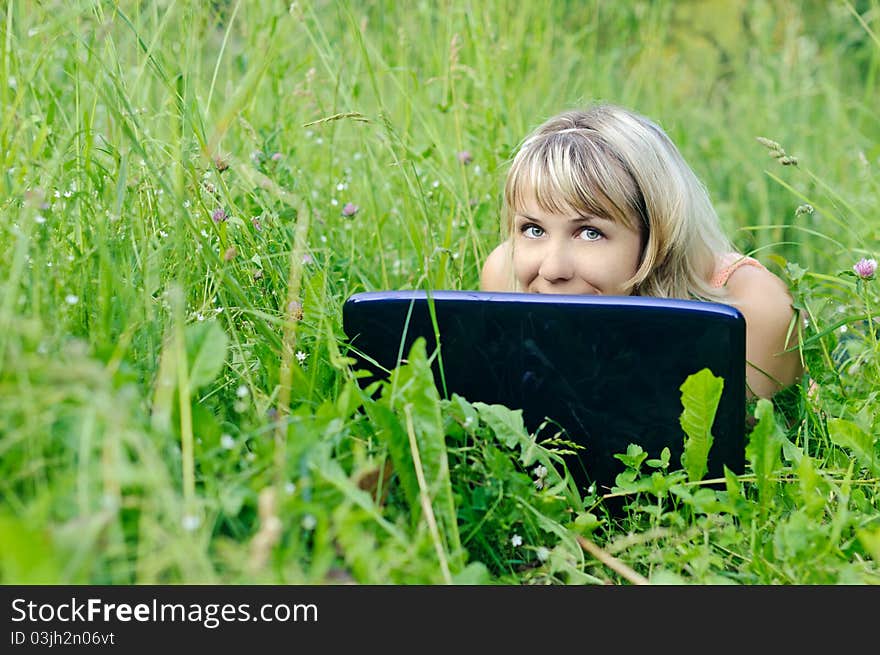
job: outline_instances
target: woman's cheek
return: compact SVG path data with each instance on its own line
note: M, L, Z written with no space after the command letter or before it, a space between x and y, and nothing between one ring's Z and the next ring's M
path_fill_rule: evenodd
M523 291L528 286L535 277L538 267L536 259L532 254L523 251L523 249L514 250L513 259L513 268L516 279Z

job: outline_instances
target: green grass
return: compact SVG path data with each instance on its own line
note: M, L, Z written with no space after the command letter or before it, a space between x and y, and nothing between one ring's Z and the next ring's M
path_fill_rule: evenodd
M592 583L615 582L797 584L880 582L880 398L880 348L877 343L878 281L861 282L845 274L860 257L877 257L880 168L880 5L876 2L625 2L386 2L7 2L0 8L0 543L0 583L98 583ZM575 489L561 461L565 443L535 443L511 412L455 399L441 402L419 355L375 399L359 389L345 358L340 306L352 292L381 289L474 289L482 260L499 239L500 193L508 160L528 130L559 110L594 100L625 104L661 122L705 183L734 242L787 280L810 323L802 347L810 378L773 401L754 406L745 473L712 486L655 453L621 452L621 478L609 495L628 506L622 517L608 516L602 490ZM778 141L799 163L783 167L756 138Z

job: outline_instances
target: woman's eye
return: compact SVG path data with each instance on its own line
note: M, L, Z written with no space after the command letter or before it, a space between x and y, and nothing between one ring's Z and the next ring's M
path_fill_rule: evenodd
M586 227L579 233L579 238L589 241L595 241L600 239L604 236L602 233L594 228L590 227Z
M522 231L525 236L529 238L539 238L544 235L544 231L541 227L534 225L528 225L523 228Z

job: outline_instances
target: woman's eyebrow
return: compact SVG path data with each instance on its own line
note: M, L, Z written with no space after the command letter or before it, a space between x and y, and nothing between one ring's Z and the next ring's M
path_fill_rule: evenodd
M571 219L571 222L596 222L615 223L612 219L597 215L580 215L577 217Z
M583 215L577 215L569 218L569 222L582 222L592 220L594 219L594 217ZM540 219L521 212L516 212L515 217L520 218L531 221L539 222L542 220Z
M591 222L599 222L611 223L615 222L611 219L596 215L576 215L569 218L569 222L577 224ZM533 217L527 214L520 212L515 212L515 219L520 219L535 222L542 222L541 219Z

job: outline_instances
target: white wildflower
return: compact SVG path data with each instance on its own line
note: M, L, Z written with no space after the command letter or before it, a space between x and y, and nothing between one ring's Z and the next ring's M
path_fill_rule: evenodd
M537 489L543 489L548 471L546 467L542 465L537 465L533 471L533 474L537 477L534 483Z
M511 537L510 541L512 546L514 547L518 547L522 545L523 541L522 537L521 536L517 534L513 534Z
M194 514L187 514L183 516L181 523L183 528L183 529L189 532L195 531L199 526L201 522L200 517Z

